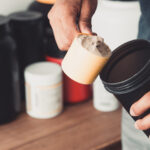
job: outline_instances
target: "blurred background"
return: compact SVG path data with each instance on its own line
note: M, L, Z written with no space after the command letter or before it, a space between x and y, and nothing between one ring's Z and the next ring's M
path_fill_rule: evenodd
M53 33L48 21L47 14L54 4L56 0L0 0L0 67L1 71L0 76L0 139L0 150L8 150L12 149L17 150L67 150L86 150L91 149L108 150L121 150L121 137L120 130L121 112L119 103L114 95L107 92L103 86L99 76L92 85L86 85L80 84L72 80L64 74L61 68L61 63L66 54L58 49ZM126 42L137 38L138 30L138 24L141 12L140 11L139 2L135 0L99 0L98 6L92 20L93 31L103 38L112 51L122 44Z

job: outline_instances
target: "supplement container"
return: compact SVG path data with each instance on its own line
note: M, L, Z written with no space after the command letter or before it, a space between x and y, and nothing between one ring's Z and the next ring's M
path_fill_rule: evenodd
M99 111L107 112L114 111L117 109L118 109L119 105L119 104L115 96L107 91L104 87L102 82L100 78L99 79L99 75L94 82L93 85L93 104L95 109Z
M17 45L17 53L19 61L20 69L20 75L21 81L22 87L21 85L22 98L24 101L24 79L23 75L25 67L35 62L42 61L44 60L43 41L42 43L44 31L43 33L44 28L41 14L37 12L23 11L25 12L18 12L14 13L9 16L10 20L10 25L12 33Z
M25 70L24 77L25 75L26 93L26 110L28 114L32 117L40 119L45 119L54 117L61 113L63 109L63 105L62 86L62 71L60 66L56 64L48 62L38 62L40 63L35 63L27 67Z
M129 42L122 45L114 51L106 66L103 69L101 73L101 78L106 89L110 92L114 94L129 114L129 112L130 108L133 103L140 99L143 95L149 91L150 91L150 42L149 42L145 40L139 40L134 40ZM135 121L138 119L142 118L146 115L150 113L150 109L148 111L137 117L132 117ZM150 129L144 131L147 136L149 136L150 134Z
M9 32L9 30L8 26L9 22L8 18L4 17L5 16L0 16L0 70L1 68L0 75L0 124L6 123L11 121L15 119L17 115L20 111L21 107L20 86L19 72L18 61L16 53L16 46L15 42L11 36Z

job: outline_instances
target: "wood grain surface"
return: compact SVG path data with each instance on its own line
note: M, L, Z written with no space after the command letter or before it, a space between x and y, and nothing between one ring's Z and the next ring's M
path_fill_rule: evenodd
M97 111L93 108L92 101L89 101L84 103L73 105L69 105L65 107L64 112L56 118L44 120L40 120L29 117L26 113L22 113L16 120L11 123L4 125L0 125L0 150L103 150L110 147L115 144L120 143L120 127L121 109L113 112L106 113ZM109 149L112 150L113 148Z

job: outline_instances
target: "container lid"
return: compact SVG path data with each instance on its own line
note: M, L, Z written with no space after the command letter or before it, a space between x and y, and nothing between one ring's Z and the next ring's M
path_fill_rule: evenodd
M0 36L3 36L8 30L8 25L9 19L7 17L3 16L0 15Z
M126 43L117 48L113 53L110 59L106 65L103 69L101 73L101 78L107 90L112 93L117 94L124 94L133 91L142 86L147 82L150 80L150 42L149 42L145 40L139 40L134 40Z
M26 68L24 73L26 82L34 84L49 85L49 84L52 85L62 81L62 71L60 66L54 63L48 62L37 62L39 63L35 63L31 65Z
M35 21L41 19L42 18L42 14L40 12L28 11L20 11L22 12L17 12L12 14L9 16L11 20L19 22L26 22L27 20L27 22L31 21Z
M37 2L47 4L54 4L56 0L36 0Z

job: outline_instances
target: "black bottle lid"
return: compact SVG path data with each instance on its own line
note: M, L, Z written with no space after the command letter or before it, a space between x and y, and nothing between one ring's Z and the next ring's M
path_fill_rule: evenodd
M32 22L41 20L42 16L42 14L37 12L29 11L21 11L23 12L18 12L14 13L9 16L11 20L13 20L15 22L21 22L19 23L25 22L23 23L28 22Z
M4 36L8 31L8 25L9 19L7 17L3 16L0 15L0 37Z

